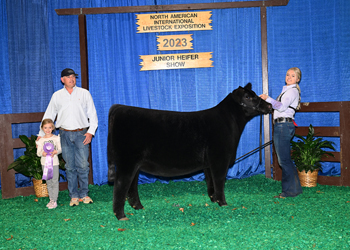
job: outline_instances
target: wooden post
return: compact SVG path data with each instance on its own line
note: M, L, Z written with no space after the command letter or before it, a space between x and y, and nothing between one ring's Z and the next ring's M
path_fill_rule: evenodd
M88 58L87 43L87 39L86 20L86 16L84 15L80 15L78 16L79 28L80 48L81 69L81 78L82 88L89 89L88 69Z
M261 42L262 64L262 75L263 89L263 93L268 95L268 63L267 40L267 28L266 11L266 7L260 7L261 25ZM267 178L271 178L271 146L268 146L264 148L265 170L265 175ZM268 114L263 116L264 138L264 144L270 141L270 115Z
M12 170L8 172L7 169L8 165L12 163L14 159L12 143L13 143L12 134L12 130L11 126L10 117L7 113L3 115L0 115L0 149L1 159L0 163L1 167L1 182L2 198L15 197L10 195L15 189L15 172L16 171Z
M87 35L86 19L86 15L80 14L82 15L78 15L79 29L80 47L81 69L81 80L82 88L89 90L88 66ZM89 145L89 160L88 158L90 171L89 176L89 184L93 184L93 172L92 161L92 157L91 142Z
M350 186L350 133L349 129L350 119L350 102L341 102L340 121L340 138L341 150L340 154L341 164L341 170L342 186Z

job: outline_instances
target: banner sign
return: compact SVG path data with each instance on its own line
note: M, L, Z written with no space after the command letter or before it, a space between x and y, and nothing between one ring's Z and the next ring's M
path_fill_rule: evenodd
M192 35L193 34L184 34L180 35L173 35L161 36L157 36L157 41L159 44L157 45L158 49L163 51L170 50L189 50L193 49L192 47L193 43L191 41L193 40Z
M141 55L139 59L144 60L139 64L143 67L139 70L141 71L152 70L173 69L196 68L213 67L211 57L212 59L212 52L203 52L199 53L195 53L173 54L169 54L147 55Z
M141 14L136 14L136 19L139 20L135 23L138 25L137 29L137 33L163 32L176 31L182 31L205 30L212 30L212 26L209 24L213 21L209 18L212 16L211 11L207 11L203 12L189 12L167 13Z

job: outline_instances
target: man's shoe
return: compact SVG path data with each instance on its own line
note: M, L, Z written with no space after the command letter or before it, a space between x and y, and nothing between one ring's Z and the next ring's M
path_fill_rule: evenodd
M70 202L70 206L78 206L79 204L79 199L77 198L72 198Z
M87 196L79 200L86 204L90 204L94 202L93 201L89 196Z

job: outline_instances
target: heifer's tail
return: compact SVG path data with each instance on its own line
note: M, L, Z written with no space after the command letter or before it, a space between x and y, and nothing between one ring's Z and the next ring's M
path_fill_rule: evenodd
M114 183L116 171L114 162L112 148L113 148L111 131L110 130L110 124L109 125L109 129L107 143L107 149L108 167L108 182L113 183ZM109 116L109 124L110 122L111 124L110 118Z
M110 137L108 137L107 149L108 165L108 182L113 183L114 183L116 171L113 156L113 152L112 154L111 148L112 146L110 141Z

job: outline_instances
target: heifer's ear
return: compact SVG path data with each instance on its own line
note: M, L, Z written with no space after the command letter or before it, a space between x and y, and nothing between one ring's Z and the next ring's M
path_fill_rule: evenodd
M253 84L249 83L243 88L246 89L251 90L252 89L252 85Z

